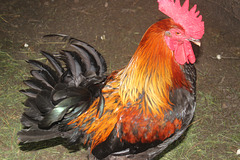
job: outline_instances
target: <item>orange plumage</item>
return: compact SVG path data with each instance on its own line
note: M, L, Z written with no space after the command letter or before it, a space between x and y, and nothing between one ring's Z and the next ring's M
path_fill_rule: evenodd
M193 117L196 104L195 90L196 80L196 72L193 64L188 63L196 61L195 60L189 40L199 45L199 41L187 33L191 33L197 37L201 37L202 32L189 31L189 29L186 25L177 23L170 18L158 22L152 25L143 36L135 53L127 66L106 76L106 64L104 58L92 47L86 43L76 39L63 35L48 35L48 37L55 36L59 36L68 41L75 51L61 51L61 59L63 64L56 58L49 53L41 52L51 62L52 68L40 62L32 60L27 61L39 69L30 71L34 78L24 81L31 89L21 91L29 97L24 104L29 107L23 114L21 121L25 128L18 133L20 141L25 143L46 140L57 137L61 137L68 140L69 144L76 143L83 143L89 146L93 155L99 159L113 159L119 156L124 159L128 158L130 154L131 159L151 159L162 152L167 146L180 137L187 128ZM177 0L176 4L170 0L163 1L159 0L160 8L170 4L177 8L181 7ZM186 12L186 6L179 10L181 14ZM192 10L186 17L196 16ZM201 30L204 23L201 23L196 29ZM191 18L199 23L199 18L193 17Z

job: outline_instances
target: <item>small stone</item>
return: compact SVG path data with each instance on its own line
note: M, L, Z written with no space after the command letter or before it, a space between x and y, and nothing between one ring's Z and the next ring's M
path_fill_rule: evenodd
M221 55L217 55L216 57L219 61L221 59Z
M101 38L101 40L105 40L106 39L105 35L103 35L99 38Z
M236 154L239 155L240 155L240 149L238 149Z
M227 103L223 103L222 105L222 109L223 108L225 109L229 107L225 104Z
M108 5L108 2L105 2L105 6L107 9Z
M29 46L26 42L24 45L25 48L28 48Z

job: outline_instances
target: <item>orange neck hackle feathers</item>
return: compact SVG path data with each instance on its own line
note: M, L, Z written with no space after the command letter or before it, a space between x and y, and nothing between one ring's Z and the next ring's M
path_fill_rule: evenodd
M120 72L121 76L120 87L120 96L124 105L128 102L134 102L142 96L142 101L144 102L142 106L143 113L149 115L158 115L159 118L164 118L164 111L171 109L171 103L169 99L169 93L172 89L184 86L189 89L189 85L185 78L183 73L180 68L179 64L176 63L173 56L173 52L169 49L164 39L164 35L167 30L176 25L171 19L167 19L158 22L152 25L147 31L144 35L136 51L131 60L125 69Z

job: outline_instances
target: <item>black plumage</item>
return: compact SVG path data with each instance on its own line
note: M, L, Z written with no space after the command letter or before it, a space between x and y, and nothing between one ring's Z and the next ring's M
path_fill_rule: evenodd
M41 50L42 55L45 56L52 66L51 67L39 61L33 60L26 61L38 69L35 70L31 70L32 78L23 82L31 88L27 89L19 91L29 97L24 103L27 108L25 110L22 116L21 121L24 127L18 134L20 141L25 143L46 140L58 137L68 138L71 143L76 142L82 135L78 129L71 125L65 125L83 113L97 97L101 95L101 86L104 86L106 68L106 64L104 59L93 47L82 41L60 34L46 35L45 37L61 37L75 50L71 51L64 50L60 51L61 57L60 59L55 57L51 54ZM99 117L103 113L104 99L102 98L101 103L99 103Z

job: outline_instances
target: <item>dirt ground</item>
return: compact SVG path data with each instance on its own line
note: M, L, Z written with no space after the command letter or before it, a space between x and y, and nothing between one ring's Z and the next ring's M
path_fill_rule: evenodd
M63 147L58 145L52 152L40 151L35 157L19 149L16 136L7 136L2 133L16 133L21 127L19 120L18 120L24 107L21 103L25 98L24 96L19 98L14 92L23 87L22 80L28 77L29 68L23 61L30 58L40 59L39 49L52 49L53 44L45 42L42 38L43 35L51 33L59 33L66 34L84 41L92 45L103 55L107 62L108 66L108 72L121 68L127 64L137 47L142 36L149 26L160 19L166 18L166 16L159 12L157 6L157 0L70 0L0 0L0 48L2 65L0 73L1 85L1 110L4 110L1 114L0 124L2 128L0 138L0 145L6 146L6 151L0 153L5 159L86 159L86 152L83 150L77 153L70 153ZM240 149L240 47L240 0L190 0L190 6L197 4L205 22L205 34L202 40L202 48L196 49L197 59L196 67L198 72L197 91L197 106L196 115L194 121L199 125L198 129L193 131L197 135L192 139L197 141L187 151L193 153L181 157L177 158L177 155L173 158L170 153L166 153L160 157L168 159L239 159L236 155L237 149ZM14 62L16 68L11 68L10 62ZM7 137L12 143L5 142ZM59 153L62 157L58 157L55 153ZM205 143L210 137L209 144ZM14 129L11 125L17 126ZM171 152L170 148L167 152ZM198 149L204 152L197 151Z

